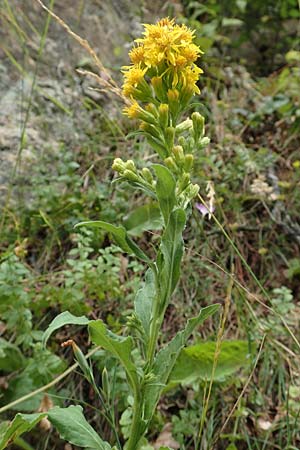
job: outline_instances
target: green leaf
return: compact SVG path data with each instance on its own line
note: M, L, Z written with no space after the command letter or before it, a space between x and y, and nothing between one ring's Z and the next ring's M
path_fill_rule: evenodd
M137 208L127 216L124 220L124 224L127 231L129 235L136 236L140 236L144 231L153 230L160 230L162 227L162 220L159 207L158 207L157 203L153 202L141 206Z
M151 265L151 261L148 257L135 243L128 235L126 229L122 226L116 226L106 222L100 221L88 221L86 222L82 222L75 225L75 227L87 226L89 227L100 228L112 234L118 246L125 252L129 254L134 254L141 260Z
M2 432L0 443L0 450L4 449L17 438L22 434L29 431L36 426L36 424L40 422L43 418L47 416L47 413L24 414L19 413L15 417L11 423L9 423L5 432Z
M87 317L83 316L78 317L73 315L70 312L66 311L57 316L49 325L47 329L45 331L43 337L43 345L46 345L47 342L52 333L63 326L71 324L74 325L87 325L90 321Z
M0 370L7 372L12 372L20 369L24 367L25 363L25 359L22 354L18 347L14 344L13 344L2 338L0 338Z
M183 209L179 208L173 211L170 216L169 222L165 230L161 240L161 247L160 247L162 258L158 260L159 278L161 288L162 304L163 309L175 288L179 279L181 261L183 253L183 243L182 234L186 221L186 215Z
M159 203L160 208L164 219L165 225L167 226L171 212L176 204L176 198L175 194L176 182L172 174L167 167L155 163L152 167L153 167L157 177L156 192Z
M115 334L108 330L102 320L97 320L89 322L89 331L91 340L97 345L101 346L107 350L120 360L125 369L131 386L133 390L138 389L138 377L137 372L135 366L132 361L131 356L133 341L131 337L125 337L119 336Z
M209 317L217 311L220 305L218 303L204 308L200 312L196 317L188 320L185 329L179 332L165 347L160 350L155 359L152 370L155 377L155 382L146 386L145 393L145 419L150 420L161 393L167 382L178 357L181 351L186 344L187 341L197 326L201 324Z
M96 432L86 420L83 414L81 406L70 406L67 408L54 408L47 412L48 418L58 431L61 438L69 442L74 445L95 450L111 450L111 446L106 442L103 441Z
M141 322L145 333L145 338L147 343L149 338L152 307L153 302L156 295L156 289L153 271L150 268L146 273L144 286L137 292L134 303L135 311L136 315Z
M29 431L33 428L44 418L48 416L49 421L56 427L62 439L67 441L74 445L92 450L111 450L111 446L106 442L104 442L86 420L82 412L81 406L71 406L67 408L53 408L46 413L26 414L17 414L14 419L9 425L4 433L2 432L0 443L0 450L4 449L17 438L22 434Z
M198 344L184 348L181 352L171 373L169 381L172 385L180 383L186 385L201 380L211 380L215 356L216 346L216 342L200 342ZM238 370L249 366L251 362L251 355L249 352L248 341L234 340L230 341L222 341L220 353L218 356L217 364L214 375L214 381L223 381L227 377L232 375Z

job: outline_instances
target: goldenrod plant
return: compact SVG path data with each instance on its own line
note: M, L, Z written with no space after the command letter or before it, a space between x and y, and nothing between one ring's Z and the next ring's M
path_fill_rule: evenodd
M124 368L133 399L129 413L130 419L130 428L124 443L116 430L113 409L104 403L108 396L110 380L104 368L101 387L97 385L91 366L77 345L71 342L75 357L85 377L99 396L105 416L114 433L113 443L105 442L86 420L80 406L56 407L46 412L31 414L18 414L6 431L0 443L0 450L22 433L29 430L45 417L56 427L62 438L77 446L101 450L140 450L147 442L147 432L157 405L181 350L185 347L194 330L218 309L219 305L213 305L200 309L197 316L189 319L184 327L167 343L162 337L162 329L165 313L180 277L180 270L184 249L183 234L190 211L190 203L198 194L199 186L192 181L194 160L210 140L205 136L204 118L196 111L187 118L187 108L192 97L200 92L197 83L202 70L195 64L202 52L194 42L194 32L185 26L176 24L174 20L165 18L152 25L146 25L143 37L137 40L129 55L132 64L123 68L124 81L123 94L128 101L124 113L139 123L138 133L145 137L156 156L156 162L138 168L133 160L115 159L112 167L118 174L118 180L129 184L133 190L139 189L159 207L161 218L161 233L157 248L151 251L154 258L136 244L123 227L101 221L83 222L76 226L97 227L111 234L121 251L139 259L146 267L145 276L135 298L134 309L122 334L118 335L110 331L102 320L90 320L86 317L76 317L68 312L62 313L53 320L44 334L44 344L55 330L67 324L87 325L91 341L114 356ZM138 352L142 361L137 364L133 357Z

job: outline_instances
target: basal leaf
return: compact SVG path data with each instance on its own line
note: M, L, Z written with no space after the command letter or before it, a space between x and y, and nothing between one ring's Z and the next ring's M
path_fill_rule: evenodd
M210 380L212 376L216 347L216 342L200 342L195 345L184 348L181 352L172 371L169 381L172 384L190 384L198 380ZM214 381L221 381L233 374L238 370L249 366L251 362L251 355L247 341L235 340L230 341L223 341L221 345L221 349L218 357L214 375Z
M24 414L18 413L15 417L12 422L7 425L6 431L2 430L2 434L0 440L0 450L4 449L17 438L24 433L29 431L37 425L43 418L48 415L44 413Z
M89 331L91 339L95 344L101 346L105 349L112 353L115 357L119 359L123 366L126 371L132 389L138 389L138 377L136 369L133 363L131 358L131 354L133 342L131 337L125 337L119 336L115 334L108 330L102 320L98 320L89 322Z
M155 381L152 385L148 385L145 392L145 419L150 421L155 406L164 387L166 385L173 368L180 353L189 338L197 326L201 324L209 317L217 311L220 305L218 303L204 308L200 312L196 317L189 319L184 330L180 331L166 346L159 351L154 362L152 371L155 377Z
M89 319L87 317L83 316L78 317L74 315L67 311L65 311L54 318L53 320L45 331L43 337L43 344L46 345L47 341L53 332L62 327L66 325L72 324L73 325L86 325L89 323Z
M175 194L176 182L172 174L167 167L157 164L155 164L152 166L155 171L157 177L156 192L160 207L164 220L166 226L167 226L170 215L173 209L176 204L176 198Z
M97 450L111 450L111 446L106 442L102 440L96 432L86 420L83 414L81 406L70 406L67 408L54 408L47 412L50 421L58 431L61 438L76 446Z
M137 317L138 317L142 324L145 334L146 341L148 340L150 331L150 323L151 319L152 305L156 295L156 288L154 279L154 275L151 269L149 269L146 274L145 279L145 283L143 287L137 292L134 303L135 311Z
M100 228L112 234L117 245L125 252L129 254L134 254L141 260L148 263L152 263L151 262L148 257L135 243L128 235L126 229L122 226L116 226L106 222L100 221L86 221L88 222L83 222L76 224L75 228L78 227L85 226L97 228Z

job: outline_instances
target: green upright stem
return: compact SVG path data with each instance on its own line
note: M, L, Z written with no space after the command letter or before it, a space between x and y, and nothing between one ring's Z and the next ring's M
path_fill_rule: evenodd
M125 450L136 450L137 446L138 443L142 436L140 434L141 413L142 411L142 402L141 393L139 392L135 392L134 395L133 412L133 416L130 431L130 436L125 448L127 449Z

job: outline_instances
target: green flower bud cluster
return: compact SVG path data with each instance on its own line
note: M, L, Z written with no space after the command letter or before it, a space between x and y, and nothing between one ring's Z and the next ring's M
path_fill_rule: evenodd
M144 167L141 171L138 171L133 160L128 160L124 162L121 158L116 158L113 163L112 169L118 172L121 178L125 179L128 181L139 183L139 184L151 189L152 190L154 189L155 183L153 176L151 172L148 168Z

